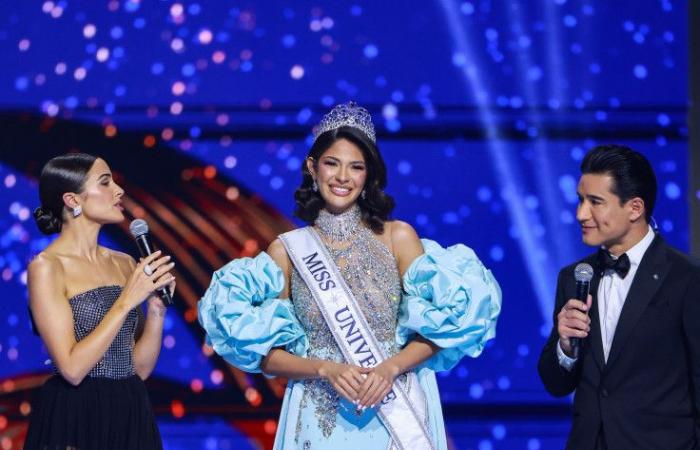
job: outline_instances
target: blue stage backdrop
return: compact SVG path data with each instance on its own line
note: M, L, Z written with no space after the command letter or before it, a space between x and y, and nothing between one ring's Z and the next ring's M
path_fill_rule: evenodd
M234 184L293 221L293 193L300 181L300 169L311 142L310 129L332 105L353 99L371 110L378 129L378 143L389 168L389 192L397 201L394 217L410 222L420 235L448 245L461 242L473 248L498 279L505 295L496 339L477 360L469 359L438 377L452 446L462 449L561 449L568 430L569 398L553 399L544 392L535 370L539 353L551 323L557 269L591 251L582 245L575 216L578 167L585 152L597 143L618 142L642 151L652 162L659 180L659 198L654 217L660 231L672 245L686 251L689 244L687 178L687 36L685 3L668 0L645 2L588 0L383 2L226 2L99 0L0 3L0 50L5 62L0 74L0 118L6 125L36 118L45 122L80 123L115 141L123 135L142 135L138 145L125 146L114 166L140 165L142 155L158 152L161 159L184 158L226 183ZM8 397L26 376L46 372L47 354L31 331L26 298L26 265L50 241L36 230L30 213L38 204L36 179L14 163L18 151L37 168L52 149L23 148L22 138L5 126L0 153L0 389ZM253 448L254 442L270 445L242 421L232 423L226 411L201 405L196 411L181 411L176 392L235 389L222 379L220 367L202 351L201 336L181 308L168 311L163 349L154 377L172 388L173 401L157 411L167 449ZM30 403L27 399L0 410L0 448L18 446ZM104 243L134 253L109 226L103 236ZM165 173L155 165L151 177L187 181L183 173ZM274 409L261 419L264 433L274 433ZM78 149L99 154L101 148L87 141Z

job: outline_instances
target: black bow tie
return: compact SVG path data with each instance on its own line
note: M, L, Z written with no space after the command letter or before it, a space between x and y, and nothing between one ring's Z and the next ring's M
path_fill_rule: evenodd
M599 269L603 272L607 270L613 270L624 280L630 269L630 260L626 253L615 259L605 249L600 249L597 256Z

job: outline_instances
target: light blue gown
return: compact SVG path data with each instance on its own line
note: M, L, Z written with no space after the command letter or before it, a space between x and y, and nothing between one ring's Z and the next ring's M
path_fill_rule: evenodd
M415 370L426 398L428 428L436 449L447 450L447 444L435 371L452 369L465 355L476 357L482 352L487 341L494 338L497 319L501 308L501 292L497 282L471 249L461 244L444 249L431 240L422 240L425 252L412 263L401 281L393 256L384 244L371 236L370 230L363 229L353 247L345 250L329 249L345 280L355 296L380 344L390 356L395 354L415 336L419 334L443 349ZM272 348L281 347L294 355L345 362L307 288L294 269L290 280L292 301L278 298L284 287L284 276L281 270L265 252L256 257L233 260L215 273L210 286L199 304L199 321L206 331L208 344L229 363L246 372L259 372L262 359ZM285 392L274 449L386 450L390 439L375 410L369 409L359 415L349 403L339 397L328 383L322 380L289 381Z

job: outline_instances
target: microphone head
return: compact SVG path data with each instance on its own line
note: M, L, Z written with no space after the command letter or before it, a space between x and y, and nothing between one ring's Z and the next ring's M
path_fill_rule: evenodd
M131 222L129 228L131 233L134 238L141 236L148 233L149 229L148 225L146 221L142 219L136 219Z
M586 263L579 263L575 268L574 272L575 280L578 282L582 282L589 283L593 277L594 271L591 265Z

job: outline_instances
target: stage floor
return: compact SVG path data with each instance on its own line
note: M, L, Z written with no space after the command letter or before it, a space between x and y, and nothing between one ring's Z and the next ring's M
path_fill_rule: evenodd
M459 450L560 450L564 447L570 424L568 419L533 419L473 421L459 420L447 421L449 443L452 449ZM165 450L256 450L260 448L255 442L251 442L244 434L225 422L202 417L179 420L160 420L159 424Z

